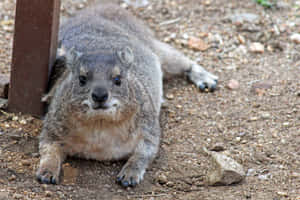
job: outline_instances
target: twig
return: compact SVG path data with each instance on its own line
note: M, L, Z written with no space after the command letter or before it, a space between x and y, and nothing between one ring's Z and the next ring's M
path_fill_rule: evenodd
M206 176L203 174L196 174L194 175L184 176L180 177L176 177L172 178L175 180L178 179L181 180L179 179L192 178L200 178Z
M296 104L285 106L278 107L274 108L265 109L262 111L275 111L288 109L296 107L300 105L300 104L296 103Z
M5 115L7 116L11 115L10 114L0 109L0 112Z
M130 195L127 197L134 198L140 198L151 197L155 197L168 196L169 194L162 193L160 194L155 194L151 195L153 194L149 195Z
M174 190L181 192L187 192L185 193L190 192L201 191L204 189L200 187L204 187L206 185L202 184L204 185L199 185L199 187L198 188L190 189L180 189L178 188Z
M169 25L177 22L181 20L181 17L174 19L165 21L160 23L159 26Z
M197 156L199 155L195 153L181 152L172 151L172 153L181 154L186 155L190 155Z

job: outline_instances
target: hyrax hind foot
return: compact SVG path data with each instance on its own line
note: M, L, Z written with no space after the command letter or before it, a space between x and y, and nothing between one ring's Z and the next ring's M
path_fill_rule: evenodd
M208 72L198 64L193 64L191 68L187 73L187 75L188 79L192 82L202 91L203 91L206 89L210 90L208 91L213 91L216 89L218 80L218 77Z

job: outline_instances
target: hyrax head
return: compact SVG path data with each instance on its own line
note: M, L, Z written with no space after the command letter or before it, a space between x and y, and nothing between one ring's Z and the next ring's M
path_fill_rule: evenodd
M128 77L130 68L133 63L134 59L132 51L128 46L124 48L116 51L106 51L94 53L87 53L79 52L73 49L66 53L66 63L71 72L72 89L71 90L72 98L71 102L79 111L87 115L86 117L94 117L114 121L121 120L126 114L123 112L127 112L127 108L130 103L132 96Z

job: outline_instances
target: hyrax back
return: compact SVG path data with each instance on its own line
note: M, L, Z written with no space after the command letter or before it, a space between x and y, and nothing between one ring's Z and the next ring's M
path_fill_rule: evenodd
M40 139L40 152L41 156L40 165L36 176L42 183L58 183L62 163L67 155L99 160L113 160L128 158L127 162L117 177L117 181L124 186L134 186L141 181L146 169L157 153L160 135L160 129L158 120L162 98L162 70L169 75L186 74L200 89L207 88L214 90L216 83L217 77L213 75L169 46L154 39L152 32L139 21L120 8L112 5L102 6L80 13L61 26L60 35L60 55L65 61L66 71L54 87L52 101L45 119Z

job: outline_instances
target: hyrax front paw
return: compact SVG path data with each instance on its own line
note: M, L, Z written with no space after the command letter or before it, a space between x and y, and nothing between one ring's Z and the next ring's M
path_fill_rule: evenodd
M57 184L59 181L60 170L61 168L59 165L49 161L47 162L42 163L41 161L40 166L36 174L36 176L37 180L41 183L50 184Z
M218 77L208 72L203 68L199 65L195 64L193 64L190 71L187 72L188 79L194 83L201 91L204 91L206 89L213 92L217 87Z
M143 178L144 172L145 174L145 169L142 169L140 168L136 165L132 163L126 163L125 165L120 172L117 177L117 182L124 187L133 187L137 185Z

